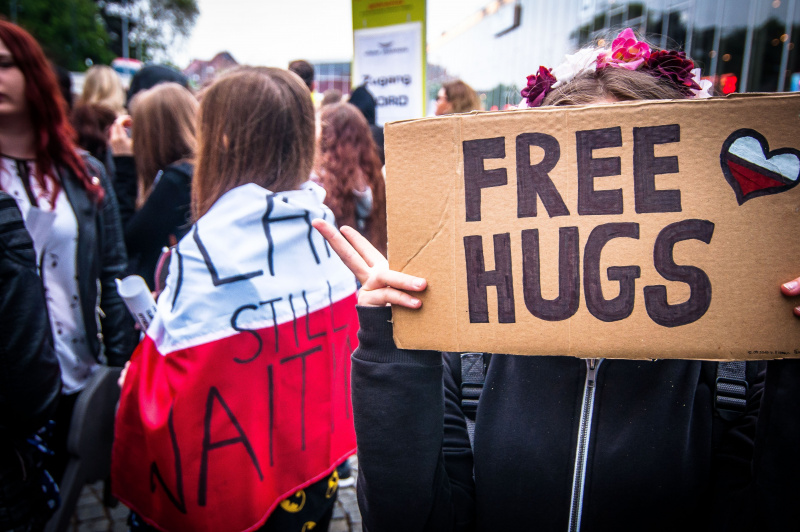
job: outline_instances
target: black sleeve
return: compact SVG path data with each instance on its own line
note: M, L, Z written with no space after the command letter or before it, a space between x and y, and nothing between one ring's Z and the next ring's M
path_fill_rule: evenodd
M770 531L796 530L800 524L800 452L800 360L774 360L767 363L766 379L756 434L754 465L756 501L759 512L757 530Z
M469 530L473 527L471 454L469 460L445 461L454 453L464 457L463 438L448 441L454 433L466 435L459 404L455 404L452 390L444 391L442 357L439 352L399 350L392 339L391 309L359 307L359 346L352 356L353 398L354 418L358 443L359 465L358 498L365 531L432 531ZM461 417L460 428L445 427L445 419Z
M99 228L101 261L99 276L100 288L100 316L106 357L109 366L122 366L130 357L138 341L138 333L134 328L133 319L117 291L115 279L123 277L127 267L127 258L115 193L113 188L108 181L103 169L98 175L106 194L103 202Z
M33 245L15 201L8 195L0 193L0 309L0 408L0 432L18 436L24 436L42 426L53 414L60 392L61 385L59 364L55 354L43 288L37 272L35 254Z
M114 191L117 198L119 213L122 225L125 226L127 222L134 214L136 205L136 200L138 193L137 177L134 159L132 156L115 156L113 159L115 170L113 182Z
M147 254L148 248L157 247L169 241L169 234L177 235L178 228L187 224L188 209L190 202L190 188L184 182L186 176L168 167L163 173L144 204L139 211L132 215L124 226L125 240L129 256ZM156 257L160 249L155 252Z

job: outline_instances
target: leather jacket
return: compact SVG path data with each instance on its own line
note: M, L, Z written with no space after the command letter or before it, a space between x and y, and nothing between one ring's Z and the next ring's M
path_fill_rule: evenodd
M93 354L98 362L106 361L109 366L122 366L129 358L138 341L138 335L132 318L116 289L115 278L123 278L127 265L127 258L114 189L108 180L103 165L91 156L83 155L90 176L96 176L105 190L105 197L101 204L94 202L81 184L68 169L61 169L62 185L76 217L78 228L77 264L79 295L87 341Z

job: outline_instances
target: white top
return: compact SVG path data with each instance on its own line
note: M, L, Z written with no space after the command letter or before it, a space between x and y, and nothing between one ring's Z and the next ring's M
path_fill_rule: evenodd
M77 240L78 236L76 218L66 195L61 189L55 199L55 207L48 201L47 196L34 179L34 161L21 161L0 155L0 188L13 196L23 215L26 227L31 235L36 253L40 276L43 280L56 353L60 364L64 394L72 394L82 389L97 366L86 341L79 295L76 265ZM32 205L22 181L26 178L39 207ZM52 186L52 181L48 180L48 186ZM27 175L22 175L27 168Z

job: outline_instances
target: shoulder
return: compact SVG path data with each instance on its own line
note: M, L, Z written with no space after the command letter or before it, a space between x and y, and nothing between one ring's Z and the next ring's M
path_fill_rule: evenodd
M26 228L20 211L14 199L4 192L0 191L0 252L3 256L21 263L35 265L35 255L31 238Z

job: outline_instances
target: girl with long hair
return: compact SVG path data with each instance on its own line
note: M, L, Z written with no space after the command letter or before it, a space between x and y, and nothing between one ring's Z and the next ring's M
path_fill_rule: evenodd
M125 375L115 429L112 474L115 495L133 510L133 529L240 531L245 530L327 530L338 488L337 466L355 451L350 403L349 358L356 341L355 278L311 226L312 217L334 218L322 201L324 189L309 181L314 152L314 110L307 88L296 75L281 69L243 67L216 80L204 93L198 117L198 159L192 187L193 227L172 250L165 287L158 297L157 312Z
M323 108L320 115L321 129L315 173L327 193L325 203L333 212L339 224L357 228L380 252L385 253L387 244L386 223L385 185L377 149L367 122L362 113L354 106L348 103L337 103Z
M137 94L131 103L131 118L121 117L111 128L111 145L115 155L116 177L115 186L120 198L120 208L129 260L129 273L139 275L153 288L155 269L163 247L173 245L185 235L190 225L190 193L196 147L196 135L195 126L198 102L189 90L175 83L164 83ZM130 124L131 136L126 133L125 124Z
M13 197L19 207L32 238L47 298L47 306L63 383L62 396L56 418L54 475L58 478L66 462L66 437L75 400L98 364L104 361L120 366L128 359L136 340L132 320L117 292L114 280L125 271L126 259L115 198L100 164L92 158L82 158L76 150L73 131L66 117L66 107L54 74L38 44L24 29L0 19L0 188Z

